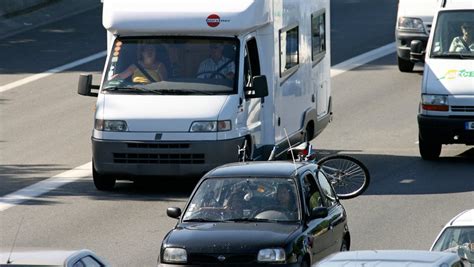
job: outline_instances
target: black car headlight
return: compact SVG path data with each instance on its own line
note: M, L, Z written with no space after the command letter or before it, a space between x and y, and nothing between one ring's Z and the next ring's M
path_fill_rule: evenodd
M258 254L258 261L261 262L269 262L267 263L274 262L284 262L286 258L286 255L284 249L280 248L269 248L267 249L261 249Z
M166 263L186 263L187 261L187 253L185 249L181 248L165 248L163 255L162 261Z

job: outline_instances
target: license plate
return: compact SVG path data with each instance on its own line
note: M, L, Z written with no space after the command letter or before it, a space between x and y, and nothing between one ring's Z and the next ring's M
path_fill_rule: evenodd
M474 130L474 122L466 122L465 125L465 129L468 130Z

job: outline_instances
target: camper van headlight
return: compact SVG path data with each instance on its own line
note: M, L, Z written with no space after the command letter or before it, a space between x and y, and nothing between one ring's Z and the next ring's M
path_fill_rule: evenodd
M398 21L398 29L402 31L421 32L425 32L425 29L422 20L418 18L404 17L400 17Z
M190 132L210 132L223 131L227 131L231 130L231 124L230 120L225 120L223 121L197 121L193 122L190 128Z
M127 131L127 124L125 121L119 120L106 120L96 119L95 122L95 129L100 131L119 132Z
M258 261L261 262L284 262L286 258L285 251L281 248L270 248L268 249L261 249L258 254Z
M449 111L448 96L444 95L439 95L423 94L422 97L422 107L424 110L441 111Z

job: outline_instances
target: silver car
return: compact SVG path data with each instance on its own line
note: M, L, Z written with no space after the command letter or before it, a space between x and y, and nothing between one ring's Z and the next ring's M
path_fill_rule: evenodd
M462 258L470 264L470 266L474 266L474 209L470 209L462 212L448 222L441 231L430 249L432 251L441 251L457 253Z
M411 250L373 250L371 251L360 251L340 252L329 256L313 266L322 267L375 267L404 267L408 266L427 267L464 267L463 263L460 257L454 253Z
M73 251L61 250L40 250L36 249L32 250L24 250L26 249L19 250L15 249L12 253L3 249L0 253L0 267L19 266L27 266L70 267L99 267L110 266L106 261L91 251L86 249Z

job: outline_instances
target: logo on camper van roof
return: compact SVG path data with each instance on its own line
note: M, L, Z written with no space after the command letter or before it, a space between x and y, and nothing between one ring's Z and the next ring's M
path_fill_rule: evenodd
M212 14L207 17L206 21L209 27L216 27L220 25L220 23L226 22L230 22L230 20L227 20L221 19L219 15L215 14Z
M220 17L216 14L212 14L207 17L206 21L209 27L217 27L220 23Z

